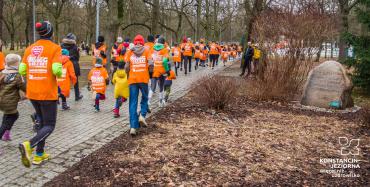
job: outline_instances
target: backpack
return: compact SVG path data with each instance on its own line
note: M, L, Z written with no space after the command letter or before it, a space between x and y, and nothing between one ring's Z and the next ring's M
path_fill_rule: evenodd
M261 51L259 49L255 48L254 50L254 54L253 58L256 59L260 59L261 55Z

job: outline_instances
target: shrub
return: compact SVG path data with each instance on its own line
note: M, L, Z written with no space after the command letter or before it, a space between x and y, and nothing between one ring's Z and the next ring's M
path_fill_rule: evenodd
M232 104L232 102L235 98L237 95L238 88L238 84L236 80L235 79L219 76L215 76L211 77L206 77L201 80L203 80L194 90L195 97L199 103L213 109L220 110L224 109L230 104Z

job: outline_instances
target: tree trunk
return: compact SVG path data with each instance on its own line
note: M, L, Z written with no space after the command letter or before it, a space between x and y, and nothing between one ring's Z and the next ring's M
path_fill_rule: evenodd
M32 4L28 2L26 4L26 16L27 14L25 32L26 46L28 46L30 44L31 40L32 37L33 39L33 13ZM33 42L35 42L34 40Z
M0 39L2 43L3 41L3 31L2 33L3 29L3 13L4 1L2 0L0 0ZM2 51L2 45L0 45L0 51Z
M196 20L197 18L196 27L196 34L195 41L199 41L200 37L200 25L201 13L202 5L201 7L202 3L202 0L197 0L197 15Z
M316 55L316 57L315 62L319 62L321 55L321 54L323 47L322 42Z
M159 31L158 27L159 29L158 22L159 16L160 11L159 0L153 0L152 15L151 22L151 26L152 34L159 34Z
M339 7L339 11L341 20L340 34L341 34L339 41L339 54L338 59L339 61L343 61L345 59L346 55L345 53L346 53L347 44L344 37L345 34L348 33L349 27L348 21L349 11L350 13L349 8L348 1L344 1L346 2L341 3Z
M11 34L10 32L10 35L11 43L10 50L14 50L15 48L15 33L13 30Z

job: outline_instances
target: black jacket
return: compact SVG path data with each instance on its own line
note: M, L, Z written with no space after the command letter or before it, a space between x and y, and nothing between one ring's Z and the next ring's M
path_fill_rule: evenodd
M61 45L62 49L67 49L69 52L70 59L72 62L73 63L76 76L80 76L81 75L80 70L79 59L80 57L78 48L76 44L68 41L63 40L63 43Z
M247 61L251 61L254 54L254 49L252 47L248 46L248 47L245 51L244 55L244 59Z

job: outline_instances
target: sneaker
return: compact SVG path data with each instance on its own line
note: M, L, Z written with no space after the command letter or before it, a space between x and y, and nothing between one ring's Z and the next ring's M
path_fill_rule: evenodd
M139 117L139 122L141 126L146 127L147 125L147 123L144 117L140 114Z
M133 136L137 135L137 129L133 128L130 128L130 135Z
M11 141L10 131L8 130L6 130L2 138L3 141Z
M69 110L70 108L67 104L63 104L62 106L62 110Z
M83 95L78 96L80 97L75 98L75 101L78 101L82 99L83 97Z
M100 109L95 108L94 112L95 111L96 112L100 112Z
M42 156L35 155L32 162L33 165L39 165L44 161L49 160L50 156L49 154L43 153Z
M114 110L113 108L114 118L116 118L120 117L119 110L120 109L115 108Z
M19 145L19 150L21 154L21 159L22 163L25 167L30 168L31 166L31 159L32 151L33 151L32 149L29 141L26 141L20 144Z

